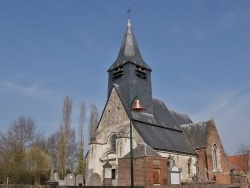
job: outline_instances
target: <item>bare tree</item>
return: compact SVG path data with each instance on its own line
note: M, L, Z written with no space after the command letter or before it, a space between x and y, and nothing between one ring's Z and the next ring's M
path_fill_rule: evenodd
M83 150L84 144L84 137L83 133L84 127L86 120L86 109L85 104L83 101L80 106L79 115L79 130L80 144L80 148L82 148Z
M6 136L8 136L9 140L10 140L15 143L15 145L19 147L20 148L24 148L22 149L29 147L35 140L38 136L35 132L36 128L34 121L32 119L21 116L21 117L17 118L19 119L13 123L10 127Z
M76 150L75 135L75 131L70 127L71 123L72 104L73 104L71 99L67 95L64 100L63 109L63 121L60 126L57 135L57 161L58 169L62 178L64 179L66 175L67 171L71 171L73 170L76 156Z
M249 145L243 144L242 143L236 152L236 154L240 155L243 154L247 154L248 151L250 151L250 143Z
M52 164L54 168L57 167L58 161L57 162L58 156L57 158L58 154L58 145L57 147L58 141L58 132L54 133L52 133L48 138L46 144L46 151L49 155L51 159Z
M64 100L63 111L63 123L64 129L65 143L66 149L67 151L67 147L68 143L67 142L69 138L70 130L71 119L72 107L73 103L71 98L68 97L70 96L66 96Z
M79 136L80 140L79 144L78 163L76 170L76 174L80 174L84 176L85 167L85 163L83 155L84 155L84 136L83 132L86 119L86 109L85 104L83 101L80 106L79 115Z
M97 107L95 104L96 103L91 103L90 108L89 126L89 140L90 142L92 138L93 138L98 125L99 117L99 115Z
M32 119L21 116L11 125L6 133L0 133L0 151L1 165L3 172L2 177L11 177L11 183L27 183L27 175L25 161L25 150L34 144L37 139L38 141L39 134L36 133L36 127L34 122Z
M67 151L66 156L67 156L66 161L66 173L69 172L73 172L75 168L77 160L77 144L75 138L75 131L74 129L70 129L69 136Z
M44 132L40 132L36 134L36 137L33 144L31 145L34 146L41 148L43 151L48 152L47 149L47 140L44 136Z
M57 151L57 169L59 172L60 175L63 180L66 173L66 156L65 147L66 149L65 140L64 131L64 127L61 123L59 129L59 130L57 134L57 145L56 143Z

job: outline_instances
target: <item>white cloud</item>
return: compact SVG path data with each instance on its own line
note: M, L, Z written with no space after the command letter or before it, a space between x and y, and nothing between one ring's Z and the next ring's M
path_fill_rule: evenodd
M38 81L36 81L33 83L27 86L20 84L16 82L10 81L5 80L0 82L0 90L9 91L15 92L23 95L27 97L31 97L34 98L48 96L53 96L53 91L48 89L43 88L40 86Z
M224 145L224 149L230 154L234 154L237 149L241 143L250 144L249 140L250 126L249 127L250 122L250 118L249 114L250 110L250 91L245 89L241 89L237 91L219 91L216 96L216 93L202 111L192 115L194 121L200 121L207 120L213 118L215 121L219 134Z
M195 114L192 116L196 118L194 119L201 119L208 118L208 116L215 117L213 116L220 117L220 119L227 120L233 118L233 116L238 115L237 117L239 117L246 113L247 113L247 109L250 109L250 91L242 89L241 90L235 91L219 91L211 96L212 95L206 96L204 96L204 98L208 98L209 100L207 105L204 110L200 113Z
M191 33L195 35L198 38L205 38L208 36L215 35L219 33L224 33L228 31L231 31L232 28L239 29L239 25L246 24L248 24L248 19L246 18L250 16L249 11L249 9L247 9L241 8L243 9L239 9L229 10L225 12L221 12L220 14L212 16L213 17L201 17L197 18L199 24L193 26L191 30ZM193 21L192 17L189 22Z

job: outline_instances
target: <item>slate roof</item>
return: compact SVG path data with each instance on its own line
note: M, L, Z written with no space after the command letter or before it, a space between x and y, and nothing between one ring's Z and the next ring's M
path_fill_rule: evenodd
M117 67L126 63L130 62L143 67L151 71L151 68L146 64L142 58L137 44L136 39L131 26L130 20L128 20L128 24L126 30L123 40L118 56L116 60L113 64L109 69L108 71L110 71Z
M190 142L184 132L178 131L173 130L157 126L156 126L134 121L133 124L135 128L140 135L147 144L151 147L155 149L169 151L182 153L195 154L192 144Z
M173 110L169 110L171 114L174 118L177 123L178 123L178 125L188 124L193 123L189 116L185 114L178 112L177 112Z
M156 152L156 151L146 144L138 144L138 146L137 147L133 149L133 155L134 157L149 156L158 157L162 157L161 155ZM130 152L126 154L123 158L127 158L130 157Z
M174 151L182 153L195 154L195 152L191 143L187 136L178 123L172 115L173 111L171 113L162 101L158 99L152 99L153 103L153 114L151 114L140 112L132 112L132 119L134 128L135 128L147 145L155 149L170 151ZM114 84L114 87L128 115L129 113L129 107L120 89L119 85ZM179 121L186 122L191 122L190 118L186 115L184 116L179 116Z
M168 109L165 105L164 102L158 99L153 98L153 114L156 120L158 125L161 126L171 129L177 130L181 130L180 126L179 125L175 120L175 119L172 115Z
M153 98L152 100L153 104L153 114L151 114L140 112L132 113L132 119L136 120L137 121L146 123L156 125L175 130L182 131L179 122L176 121L172 114L174 111L171 113L165 105L164 102L158 99ZM121 90L119 85L115 84L113 86L115 89L128 115L130 110L128 105ZM192 122L190 118L186 115L185 116L183 115L184 116L179 116L179 121L186 122L184 123L188 123Z
M194 148L204 148L206 147L207 139L208 130L210 121L206 121L204 122L194 123L181 125L181 126L185 132L192 144L193 144Z

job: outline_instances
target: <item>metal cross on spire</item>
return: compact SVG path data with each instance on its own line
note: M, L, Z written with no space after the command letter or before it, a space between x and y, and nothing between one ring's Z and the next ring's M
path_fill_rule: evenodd
M129 6L131 5L128 6L128 11L125 13L128 13L128 19L130 19L130 14L132 10L133 9Z

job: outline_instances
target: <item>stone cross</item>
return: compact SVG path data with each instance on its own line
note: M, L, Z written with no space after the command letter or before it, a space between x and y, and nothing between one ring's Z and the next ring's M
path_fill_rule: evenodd
M132 10L133 9L129 6L131 5L128 6L128 11L125 13L128 13L128 19L130 19L130 14Z

